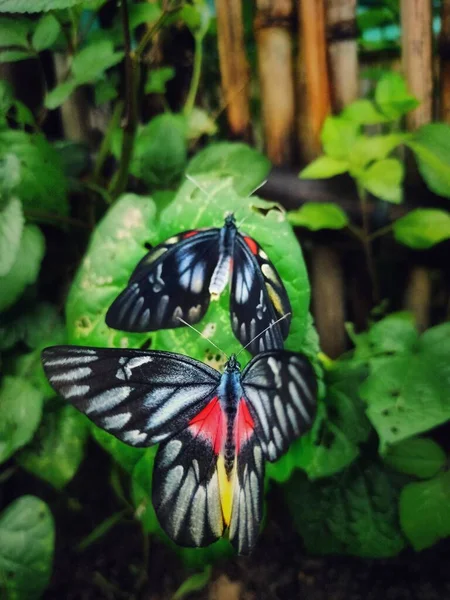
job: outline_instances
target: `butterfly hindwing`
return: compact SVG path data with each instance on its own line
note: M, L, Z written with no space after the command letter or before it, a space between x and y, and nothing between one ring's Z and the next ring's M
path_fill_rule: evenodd
M155 247L142 259L135 269L126 288L116 299L110 307L105 318L107 325L116 329L133 332L140 332L179 327L183 325L179 317L191 324L197 323L205 314L210 303L209 283L219 256L218 240L220 229L215 229L184 232Z
M53 388L79 410L87 415L95 424L113 434L122 441L134 446L148 446L166 439L187 426L190 419L199 412L217 387L220 379L220 374L205 364L182 355L159 351L147 352L137 350L88 348L69 346L57 346L43 350L42 359L45 372Z
M316 411L317 381L311 364L305 356L293 352L281 351L260 353L247 365L242 374L242 385L249 407L250 412L256 424L256 431L265 457L270 461L275 461L286 452L291 442L309 430L312 425Z
M234 333L244 347L249 344L248 349L254 355L259 352L283 348L283 341L288 335L290 324L290 316L284 319L266 331L264 335L249 343L257 336L274 322L291 311L291 307L287 293L275 268L265 253L253 238L239 234L236 237L233 267L230 308L232 328Z

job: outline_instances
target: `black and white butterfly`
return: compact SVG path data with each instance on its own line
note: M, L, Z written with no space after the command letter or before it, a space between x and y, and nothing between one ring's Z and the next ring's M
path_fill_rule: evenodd
M161 526L176 543L186 546L204 546L216 541L228 527L230 541L240 554L248 554L255 544L261 522L265 460L274 461L286 452L291 442L311 427L316 411L317 384L311 364L303 355L286 351L272 351L259 354L242 370L234 355L228 361L223 374L201 362L182 355L167 352L56 346L43 350L42 359L45 372L53 388L96 424L131 446L142 447L160 443L155 461L153 479L153 503Z
M290 317L267 329L272 324L280 317L291 312L290 302L285 288L274 266L267 255L253 238L238 232L233 215L228 215L222 228L184 231L152 249L137 265L126 288L113 303L106 314L106 324L116 329L133 332L142 332L183 326L181 319L192 325L200 321L207 311L211 298L217 299L225 288L231 274L231 289L230 312L233 332L243 346L247 345L251 353L283 348L283 342L289 333ZM259 334L266 329L265 334L256 339Z

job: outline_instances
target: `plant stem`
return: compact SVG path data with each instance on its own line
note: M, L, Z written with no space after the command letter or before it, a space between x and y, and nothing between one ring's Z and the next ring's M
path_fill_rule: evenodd
M393 223L390 224L385 226L381 228L380 228L371 234L369 236L369 241L371 242L375 239L382 236L392 232L393 228Z
M84 221L74 218L51 213L46 213L48 212L32 209L26 209L24 212L25 216L29 218L48 222L52 222L70 225L73 226L85 229L91 229Z
M379 301L379 285L373 257L367 208L367 195L365 189L357 183L358 194L361 206L362 222L362 231L363 235L361 239L363 245L369 276L371 281L372 293L372 299L376 305Z
M197 34L195 37L195 49L193 69L189 90L183 111L186 116L189 116L193 109L199 86L200 81L203 56L203 37Z
M140 41L136 50L134 54L137 60L139 60L144 52L147 46L154 36L165 24L167 20L177 12L180 11L184 3L184 1L178 3L172 7L168 7L153 25L151 28L149 28Z

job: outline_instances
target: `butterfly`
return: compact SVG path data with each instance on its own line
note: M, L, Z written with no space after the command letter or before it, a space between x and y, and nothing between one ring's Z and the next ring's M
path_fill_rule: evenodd
M125 289L113 302L106 315L106 324L112 328L133 332L142 332L183 326L181 319L192 325L200 321L206 313L211 299L217 299L224 290L231 275L231 294L230 307L232 330L243 346L247 345L251 353L283 348L283 342L289 333L290 317L268 329L280 316L291 312L290 302L285 288L274 266L267 255L253 238L238 232L233 215L228 215L222 228L215 228L185 231L156 246L138 263ZM256 339L265 329L265 334Z
M197 547L209 545L229 530L229 540L240 554L248 554L256 542L262 515L265 460L274 461L286 452L291 442L311 427L316 411L317 384L312 366L304 355L287 351L271 351L258 354L242 371L234 354L228 360L223 374L201 362L182 355L168 352L125 349L106 349L70 346L56 346L45 349L42 354L43 368L53 388L97 425L131 446L144 447L160 443L154 465L152 499L161 526L171 539L180 545Z

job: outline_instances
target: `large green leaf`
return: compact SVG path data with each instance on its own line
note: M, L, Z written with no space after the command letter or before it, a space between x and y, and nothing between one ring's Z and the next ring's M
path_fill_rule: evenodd
M450 238L450 213L439 209L429 208L416 209L394 222L393 229L396 240L414 249L425 249Z
M380 452L385 453L391 445L428 430L447 421L450 417L450 404L448 400L448 390L450 386L450 323L445 323L427 331L410 349L384 357L378 357L371 360L371 373L360 389L361 395L367 403L367 414L380 437Z
M309 552L314 553L345 553L365 557L377 558L394 556L401 551L405 543L398 524L397 505L399 485L378 463L370 463L358 462L343 473L322 481L310 482L304 474L298 473L285 485L286 498L296 528L302 536Z
M8 459L17 450L29 442L37 428L41 419L43 398L41 393L27 381L21 377L5 376L2 381L0 388L0 463Z
M12 347L17 343L21 341L25 342L29 348L34 349L41 348L48 345L64 344L66 335L65 326L60 315L55 306L48 303L40 303L34 307L30 312L19 314L16 319L6 318L0 320L0 350L6 350Z
M38 12L69 8L79 4L86 3L86 0L0 0L0 12L8 12L15 13L19 12L23 13L30 12Z
M16 302L22 294L27 286L35 282L38 276L45 249L45 239L39 228L33 225L26 225L23 231L19 250L13 265L7 274L0 278L0 312L8 308Z
M187 173L193 177L209 175L218 178L231 178L233 187L237 193L243 196L248 196L263 183L269 172L271 165L268 159L256 150L243 143L221 142L212 144L199 152L192 158L187 167Z
M450 536L450 472L445 473L427 481L410 483L403 488L400 498L400 519L402 528L409 541L416 550L421 550L432 545L441 539Z
M65 486L74 476L84 456L84 450L89 430L88 420L70 405L57 406L51 410L47 408L39 430L31 443L17 455L17 461L24 468L59 489Z
M19 251L24 224L24 220L21 202L18 198L11 198L9 202L0 211L0 277L4 276L9 272L15 261Z
M446 454L440 446L430 438L412 438L399 443L392 447L384 457L384 461L391 467L401 472L423 478L428 478L432 477L445 467L446 461Z
M1 130L0 135L0 165L15 156L20 175L19 179L14 191L23 203L25 209L38 209L65 215L68 213L67 192L67 181L64 175L59 156L43 135L39 134L30 134L20 130Z
M143 334L127 334L108 328L105 323L105 315L110 305L116 297L125 287L133 269L147 251L144 245L149 242L153 244L158 240L155 225L156 208L151 198L128 194L120 198L106 214L92 235L88 250L74 279L66 304L66 313L69 342L74 344L117 347L140 347L150 336ZM157 335L152 333L152 340Z
M28 495L19 498L10 504L0 515L0 596L9 600L32 600L40 598L50 579L52 567L54 549L55 529L52 515L47 505L41 499Z

